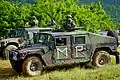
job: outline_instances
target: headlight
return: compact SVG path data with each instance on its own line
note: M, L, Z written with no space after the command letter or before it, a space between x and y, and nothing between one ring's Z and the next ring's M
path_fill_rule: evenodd
M17 60L17 56L13 56L13 60L17 61L15 60Z
M12 55L12 57L10 57L14 60L17 60L18 58L18 52L14 51L12 51L10 55Z

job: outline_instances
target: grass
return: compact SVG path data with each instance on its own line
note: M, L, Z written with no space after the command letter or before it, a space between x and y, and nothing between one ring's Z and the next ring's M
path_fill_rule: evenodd
M42 75L37 76L33 77L26 77L22 75L19 75L12 69L10 64L9 61L1 60L0 61L1 65L0 63L1 67L0 65L0 80L120 80L120 65L114 65L115 62L114 57L112 57L112 63L113 65L107 66L103 68L91 68L83 69L85 68L80 68L77 66L73 67L75 68L70 68L66 70L66 68L63 68L62 70L58 68L57 71L55 68L55 70L53 69L52 71L48 70L44 71Z
M19 75L12 69L9 61L7 60L8 61L2 60L0 60L0 80L120 80L120 64L116 65L115 64L115 57L111 56L112 60L111 59L112 65L107 66L102 68L90 68L88 67L87 69L81 68L78 66L74 66L74 69L73 67L71 68L66 68L68 69L64 68L60 69L60 68L55 69L45 70L42 75L37 76L33 77L26 77L21 74L22 75ZM118 49L119 50L120 52L120 49Z

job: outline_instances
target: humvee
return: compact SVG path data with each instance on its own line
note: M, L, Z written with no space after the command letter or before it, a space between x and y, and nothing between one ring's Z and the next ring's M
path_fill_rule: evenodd
M19 28L17 29L9 30L5 33L6 37L5 35L6 38L0 40L0 52L3 54L0 54L2 56L6 59L9 59L9 53L11 50L19 48L24 47L24 46L28 41L28 40L32 39L33 32L49 31L53 30L51 29L53 28Z
M65 64L82 63L89 62L90 60L94 66L101 67L105 66L110 63L110 55L112 55L116 56L117 63L119 62L117 48L117 40L113 37L96 34L83 31L73 31L71 32L48 32L34 33L33 37L33 44L27 44L27 45L24 49L20 49L14 50L10 53L10 55L9 59L13 69L17 72L22 72L27 75L32 76L38 75L42 72L43 68L51 66L61 65Z

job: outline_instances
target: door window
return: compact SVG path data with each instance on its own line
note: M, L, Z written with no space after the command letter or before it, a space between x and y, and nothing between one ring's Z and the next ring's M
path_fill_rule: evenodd
M63 46L67 45L66 38L56 38L56 46Z
M85 36L77 36L79 37L75 37L75 44L85 44Z

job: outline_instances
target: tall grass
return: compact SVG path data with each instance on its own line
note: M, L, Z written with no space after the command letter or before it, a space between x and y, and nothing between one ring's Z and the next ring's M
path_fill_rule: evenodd
M26 77L21 74L22 75L18 75L14 70L13 71L9 62L10 61L4 61L0 60L1 65L0 68L0 80L120 80L120 65L111 65L101 68L88 68L86 69L77 67L66 70L62 69L64 70L58 70L60 69L50 71L48 72L49 71L44 71L42 75L37 76L33 77Z
M77 66L74 67L76 68L71 68L66 70L66 68L63 68L62 70L58 68L57 70L46 70L42 73L43 74L38 76L32 77L26 77L21 74L22 75L19 75L12 69L9 61L1 60L0 61L0 80L120 80L120 63L119 65L115 65L115 57L113 56L111 56L111 59L112 65L107 66L102 68L86 68L88 69L81 68ZM119 50L120 52L120 49Z

